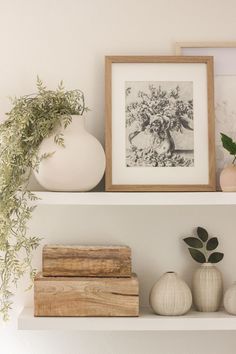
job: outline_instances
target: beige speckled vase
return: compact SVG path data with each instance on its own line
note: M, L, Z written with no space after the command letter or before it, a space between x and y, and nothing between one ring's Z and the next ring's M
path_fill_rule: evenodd
M230 164L223 169L220 175L220 184L222 191L227 192L235 192L236 190L236 165L232 164Z
M208 312L213 312L218 311L221 304L223 293L223 283L221 273L213 264L209 263L203 263L195 272L193 276L193 282L192 286L193 294L193 302L196 307L197 311Z
M225 309L229 314L236 315L236 282L234 282L226 291L224 297L224 305Z
M186 283L174 272L167 272L161 276L159 280L155 283L150 293L150 304L154 312L159 315L173 316L182 315L189 311L191 307L192 303L192 296L191 291Z

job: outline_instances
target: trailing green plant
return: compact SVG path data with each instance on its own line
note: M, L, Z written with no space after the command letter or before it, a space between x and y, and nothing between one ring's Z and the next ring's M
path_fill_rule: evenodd
M233 157L232 163L234 164L236 160L236 142L230 137L222 133L221 134L221 139L223 147L230 153Z
M32 169L37 169L42 159L50 157L53 152L38 156L38 149L44 138L53 135L54 129L60 126L66 128L71 122L71 115L82 115L87 110L84 99L84 94L80 90L66 91L61 81L56 91L48 90L39 78L37 78L37 93L13 99L12 108L7 114L7 118L0 126L0 312L6 321L9 317L9 310L12 304L12 296L20 278L26 273L33 279L35 274L32 264L32 254L39 244L40 238L36 235L27 235L27 224L35 207L36 195L28 190L29 181ZM64 141L62 133L54 136L55 143L64 146Z
M211 237L210 239L207 230L202 227L198 227L196 231L197 231L197 237L192 236L184 238L183 240L189 247L188 249L190 254L195 261L199 263L216 263L220 262L223 258L224 254L220 252L212 252L218 247L219 243L217 237Z

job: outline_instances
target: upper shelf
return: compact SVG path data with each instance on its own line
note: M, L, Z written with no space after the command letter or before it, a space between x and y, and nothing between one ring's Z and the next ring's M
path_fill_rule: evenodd
M162 205L160 206L169 205L236 205L236 193L212 192L158 192L147 193L142 192L136 193L130 192L126 193L114 192L113 193L109 192L69 192L35 192L40 199L37 202L38 205L128 205Z

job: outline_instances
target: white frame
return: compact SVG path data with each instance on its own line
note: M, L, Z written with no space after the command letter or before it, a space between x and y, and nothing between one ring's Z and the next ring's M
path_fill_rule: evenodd
M233 95L231 95L230 89L231 87L233 93L236 89L236 41L231 41L229 42L176 42L175 49L176 55L200 55L214 55L215 89L215 100L216 132L215 140L216 142L216 170L217 190L220 190L219 176L224 166L231 163L231 158L227 151L223 149L220 139L220 131L229 135L234 139L236 139L236 105L234 109L234 102Z

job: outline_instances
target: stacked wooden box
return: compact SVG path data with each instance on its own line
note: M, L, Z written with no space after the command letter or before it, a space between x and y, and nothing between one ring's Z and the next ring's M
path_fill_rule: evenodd
M139 288L137 276L131 273L131 251L129 247L125 246L75 246L53 245L46 245L43 249L43 271L35 277L34 286L34 316L41 316L139 316Z

